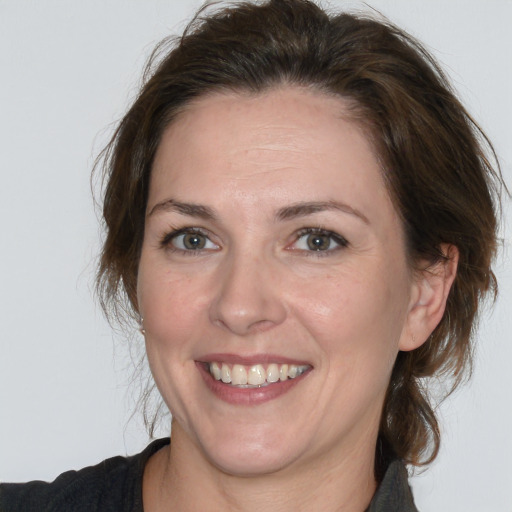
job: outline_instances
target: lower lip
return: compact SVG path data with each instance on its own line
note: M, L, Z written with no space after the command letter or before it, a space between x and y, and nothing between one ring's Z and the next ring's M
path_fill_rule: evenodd
M203 362L195 362L209 390L218 398L228 403L238 405L258 405L280 397L289 391L308 375L310 370L297 377L284 381L280 381L265 386L252 388L241 388L226 384L213 378Z

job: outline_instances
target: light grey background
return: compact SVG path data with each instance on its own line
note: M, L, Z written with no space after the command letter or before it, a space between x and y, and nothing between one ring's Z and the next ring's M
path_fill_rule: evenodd
M89 176L93 160L136 91L143 63L156 42L168 33L179 33L201 1L123 0L58 1L0 0L0 443L0 480L52 479L62 471L92 464L112 455L137 452L148 442L139 416L129 420L138 386L128 386L132 372L126 344L120 336L115 341L91 293L99 233L90 192ZM510 490L512 483L512 371L512 272L508 240L497 267L502 292L493 313L483 315L474 380L441 407L444 446L437 462L426 473L411 480L421 512L448 510L464 512L511 511ZM495 143L508 183L512 184L512 34L512 1L508 0L388 0L370 0L370 4L426 43L444 65L468 107ZM335 1L332 6L362 7L362 3Z

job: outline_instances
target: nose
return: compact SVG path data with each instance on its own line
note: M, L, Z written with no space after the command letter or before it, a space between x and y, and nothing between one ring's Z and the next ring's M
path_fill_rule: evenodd
M265 331L283 322L286 317L286 309L281 297L281 292L276 274L269 263L250 255L236 260L226 261L224 267L219 269L217 293L210 305L210 318L213 323L239 336L249 335L256 332Z

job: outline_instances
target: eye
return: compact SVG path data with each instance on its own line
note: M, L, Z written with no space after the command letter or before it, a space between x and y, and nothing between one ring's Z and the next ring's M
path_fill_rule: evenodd
M321 252L330 252L347 246L348 244L347 240L337 233L319 228L305 228L299 232L296 241L293 245L294 250Z
M219 246L212 242L208 236L203 231L196 228L186 228L173 231L165 236L162 241L162 246L171 248L171 249L185 252L189 252L215 250L219 249Z

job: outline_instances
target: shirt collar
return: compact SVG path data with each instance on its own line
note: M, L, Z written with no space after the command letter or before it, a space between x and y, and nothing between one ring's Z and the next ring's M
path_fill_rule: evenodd
M365 512L387 512L391 511L410 512L418 512L408 483L408 475L406 469L400 460L395 460L389 464L383 479L369 506Z

